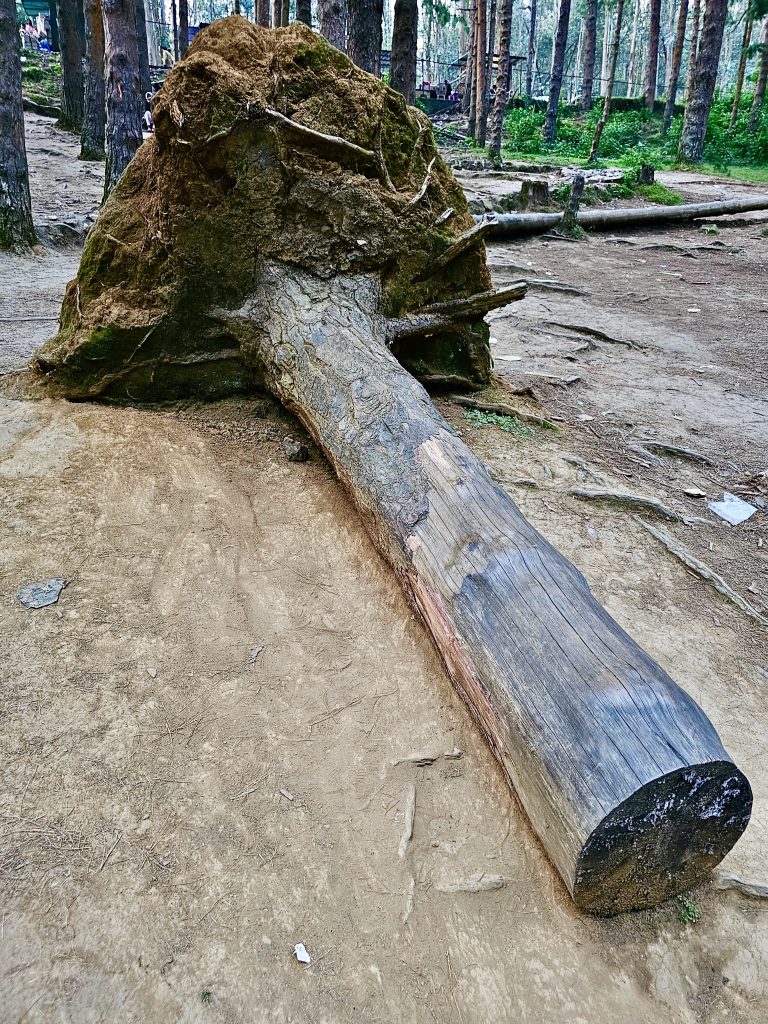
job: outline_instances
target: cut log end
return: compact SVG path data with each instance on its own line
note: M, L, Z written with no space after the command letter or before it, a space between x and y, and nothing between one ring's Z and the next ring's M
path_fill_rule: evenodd
M681 768L648 783L608 814L588 838L578 862L572 898L580 909L600 916L611 916L624 912L649 908L700 883L731 849L748 825L752 804L752 793L748 780L731 761L717 761Z

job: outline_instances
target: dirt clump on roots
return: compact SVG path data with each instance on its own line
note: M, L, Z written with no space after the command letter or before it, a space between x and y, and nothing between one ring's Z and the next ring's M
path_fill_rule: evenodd
M391 317L439 300L470 295L491 287L483 246L472 247L439 274L415 281L430 262L473 224L463 193L437 151L427 118L381 81L363 71L306 26L296 23L285 29L265 30L237 16L217 21L197 36L186 56L169 75L153 106L156 134L143 145L104 206L86 244L77 278L67 287L59 333L38 352L37 364L67 397L143 398L214 397L245 390L258 383L259 370L217 311L238 309L254 295L264 260L298 266L323 279L340 274L376 274L381 282L381 314ZM416 372L433 372L486 377L491 370L487 330L479 317L457 333L428 342L429 357L414 344L403 361ZM454 215L435 224L450 207Z

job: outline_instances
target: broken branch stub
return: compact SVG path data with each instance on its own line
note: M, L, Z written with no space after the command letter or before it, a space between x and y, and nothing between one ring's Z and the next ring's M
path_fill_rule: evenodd
M85 249L78 285L66 298L60 335L42 354L53 380L77 398L102 382L135 388L130 363L140 341L142 362L203 351L236 352L240 372L249 372L297 415L333 464L376 544L425 622L458 690L483 731L578 907L605 915L652 905L696 883L728 851L746 826L751 806L750 784L730 760L706 715L598 605L581 574L534 529L436 409L387 336L387 323L407 315L460 320L441 372L426 346L419 356L425 376L451 382L467 373L458 345L483 342L480 314L491 286L478 233L473 234L463 198L416 112L302 25L270 33L233 18L202 31L168 78L156 107L157 137L143 147L103 210ZM324 132L381 152L396 194L377 175L344 166L342 153L316 152L310 139L287 144L277 123L245 121L210 143L215 128L256 91L262 104ZM434 225L436 214L451 205L457 212L449 228ZM171 100L185 113L182 129L166 114ZM440 272L417 280L447 253ZM213 380L208 361L199 386Z

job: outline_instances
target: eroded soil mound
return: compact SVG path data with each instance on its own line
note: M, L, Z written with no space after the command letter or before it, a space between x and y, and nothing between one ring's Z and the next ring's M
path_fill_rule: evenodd
M186 393L218 395L247 388L260 376L216 309L238 309L254 294L262 260L297 265L325 279L341 273L374 273L381 279L381 314L391 317L435 301L469 295L490 287L483 246L471 248L440 273L415 283L420 271L473 224L462 192L437 152L427 119L376 78L356 68L350 60L301 23L271 32L234 17L218 21L197 36L185 59L173 69L154 104L156 135L144 144L108 200L88 238L77 278L67 287L59 334L42 348L37 363L71 397L173 397ZM464 331L411 348L412 368L447 374L484 374L489 366L487 331L479 319ZM435 223L451 207L454 215Z

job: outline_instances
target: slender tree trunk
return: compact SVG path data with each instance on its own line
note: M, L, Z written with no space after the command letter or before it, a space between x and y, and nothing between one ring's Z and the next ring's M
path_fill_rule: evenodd
M84 90L79 23L78 0L57 0L60 38L62 74L62 111L59 123L64 128L81 131L84 112Z
M174 61L179 60L179 38L177 12L177 0L171 0L170 4L171 8L172 21L173 53Z
M296 20L308 25L311 26L312 22L311 9L311 0L296 0Z
M477 118L476 73L477 29L477 0L470 0L470 37L465 74L465 107L468 112L468 133L470 137L474 138L476 130Z
M189 15L188 0L178 0L178 40L179 56L182 60L186 54L189 44Z
M414 104L416 82L417 64L418 8L418 0L396 0L394 11L390 72L390 86L404 96L408 104Z
M661 0L650 0L650 14L648 48L648 54L646 78L645 105L649 111L653 111L656 97L659 49L659 40L661 13Z
M282 15L282 0L272 0L271 28L275 28L280 27Z
M583 111L591 110L594 81L594 75L596 56L596 44L598 0L587 0L587 11L585 21L585 36L583 56L583 74L581 100L581 107Z
M493 78L493 62L496 46L497 22L497 0L490 0L490 4L488 8L487 35L486 80L486 97L484 105L484 122L487 131L487 123L490 106L490 100L489 95Z
M280 27L286 27L289 25L290 15L290 5L289 0L282 0L280 19Z
M509 91L509 79L511 63L511 44L513 13L513 0L502 0L500 16L499 65L491 128L491 136L489 150L489 156L495 162L500 162L503 125Z
M571 6L571 0L560 0L560 4L553 53L552 69L548 105L542 134L544 141L550 143L554 142L556 133L556 122L564 68L564 63L568 32Z
M729 124L729 128L733 128L736 122L738 116L748 56L747 51L750 45L753 25L753 21L747 12L736 81L734 99Z
M685 35L688 11L688 0L680 0L675 40L667 87L667 93L662 125L662 133L667 134L674 114Z
M624 0L618 0L616 11L616 21L613 40L610 53L608 74L607 91L604 101L600 119L596 127L588 162L593 162L597 157L602 133L610 115L612 102L616 68L619 54L624 4Z
M145 4L143 0L136 0L136 17L137 39L139 55L139 69L142 98L140 104L140 118L143 114L144 108L143 96L151 89L151 80L148 47ZM178 51L175 58L178 59ZM178 49L180 50L180 43Z
M318 13L319 31L332 45L342 52L346 52L347 46L347 7L346 0L318 0Z
M693 0L692 15L692 29L686 81L685 96L686 104L690 99L692 94L698 49L698 44L701 16L700 12L701 0Z
M679 158L691 162L699 162L702 156L710 109L713 100L728 5L728 0L707 0L698 51L692 93L686 106L685 117L679 148Z
M241 13L240 4L239 0L234 0L233 5L233 15L240 15Z
M55 0L51 0L49 7L50 33L50 39L51 47L53 52L60 52L60 40L56 4Z
M749 132L754 131L762 109L768 80L768 18L766 18L762 28L760 43L764 47L760 53L758 75L749 122Z
M380 60L382 41L383 0L348 0L348 54L357 66L377 76L380 74Z
M530 21L528 41L528 52L526 70L526 95L529 100L532 96L533 78L534 65L536 48L535 44L536 32L537 8L537 0L531 0L530 7Z
M105 199L113 189L125 168L135 154L142 140L141 122L139 112L140 90L138 45L135 12L135 0L102 0L105 38L106 96L107 123L106 130L106 158Z
M22 76L15 0L0 0L0 250L20 245L33 245L36 239L32 221L22 102Z
M256 24L262 27L270 28L270 0L256 0ZM323 0L319 0L318 7L321 9L323 5Z
M627 77L627 96L631 98L634 94L634 78L635 74L639 26L641 14L640 0L634 0L633 21L626 77Z
M101 0L85 0L84 7L86 47L86 76L85 111L79 160L103 160L105 156L105 101L104 78L104 36L101 4Z
M606 95L610 54L611 28L612 16L608 0L604 0L603 5L603 12L604 20L601 59L600 94L603 98Z
M486 0L477 0L476 56L476 105L477 115L475 137L478 146L485 146L487 115L486 45L487 27L487 9Z

